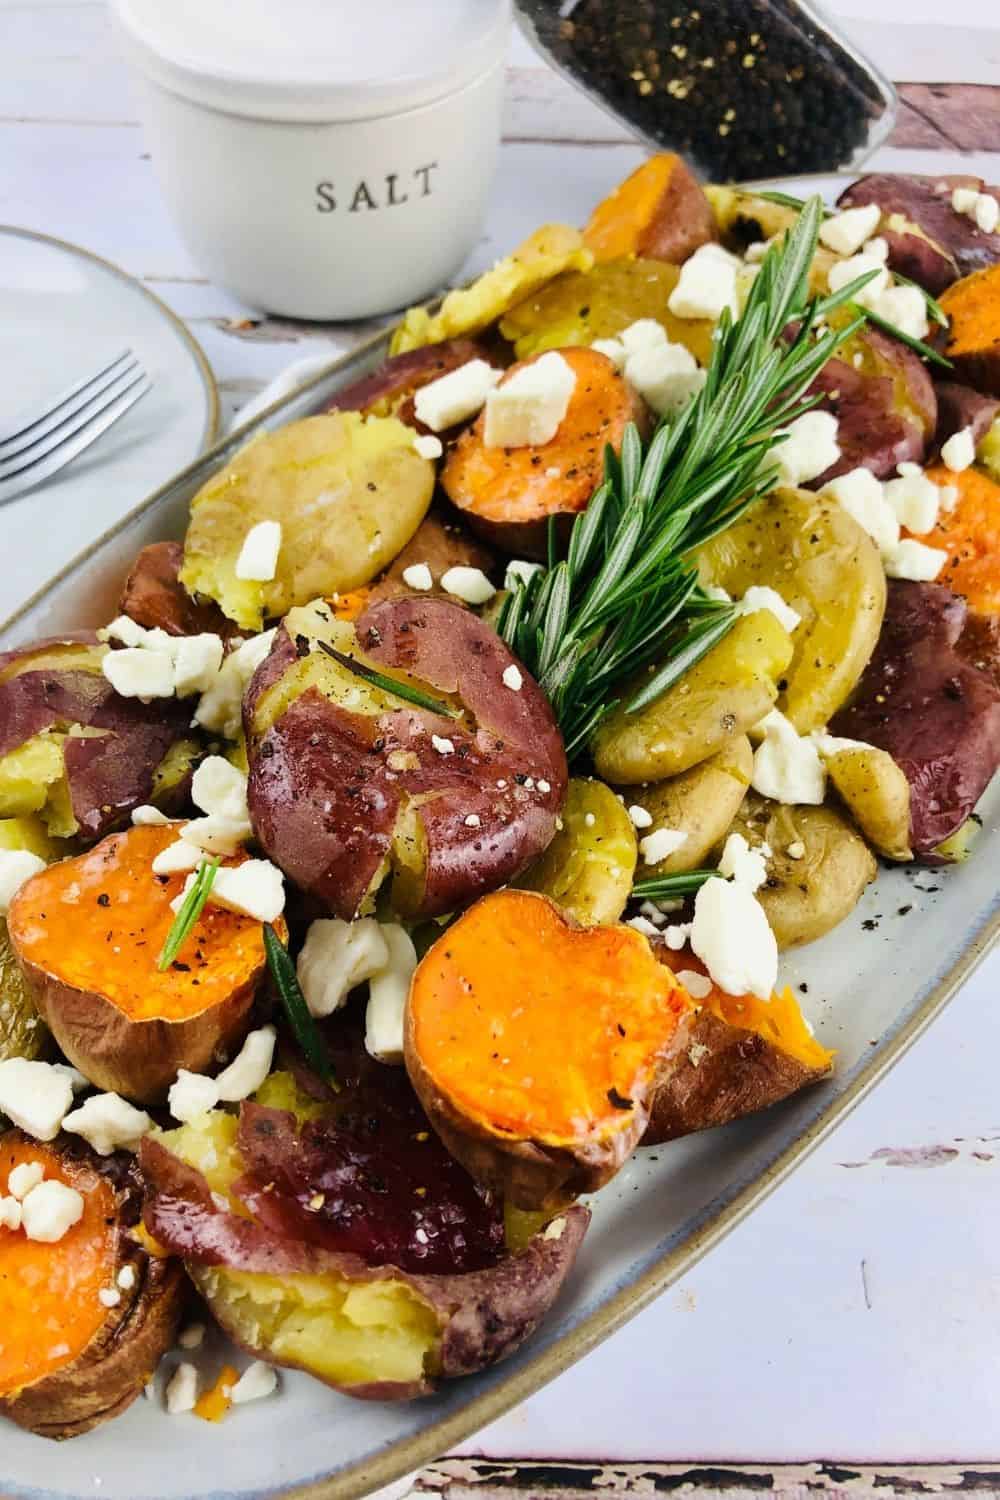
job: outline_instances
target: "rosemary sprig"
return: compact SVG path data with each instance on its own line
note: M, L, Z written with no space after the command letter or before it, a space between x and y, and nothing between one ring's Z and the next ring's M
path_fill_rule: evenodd
M952 361L928 344L906 333L894 324L869 308L862 307L858 309L864 314L865 319L884 332L892 336L918 353L921 358L946 370L954 369Z
M320 1078L336 1091L340 1090L334 1074L323 1038L309 1009L297 977L295 968L287 949L270 923L263 925L263 942L270 971L284 1008L291 1029L307 1061Z
M718 869L696 869L690 871L669 876L655 877L636 883L632 889L632 896L638 899L658 900L674 898L694 893L710 878L721 877Z
M579 757L602 719L619 704L629 678L653 665L656 669L625 706L633 713L660 694L722 638L737 616L733 606L713 600L699 587L691 553L734 522L777 482L778 467L771 459L782 428L818 402L806 393L814 377L841 345L864 324L859 311L840 328L817 327L818 321L848 302L876 271L822 300L808 297L808 277L824 209L818 196L806 203L794 227L764 257L738 322L725 310L715 331L715 345L702 390L675 420L662 422L646 448L634 426L625 432L620 457L607 450L604 480L573 525L566 557L515 583L499 614L498 631L532 671L553 703L570 757Z
M157 970L164 973L175 960L203 911L220 865L221 859L217 857L210 861L203 861L198 865L194 882L179 909L167 935L157 961Z
M776 190L762 190L756 191L749 189L750 196L784 207L800 212L806 205L807 200ZM823 219L834 216L835 211L824 206L822 215Z
M380 672L360 662L352 656L342 652L321 639L316 642L321 650L348 671L383 691L415 705L450 718L460 717L460 712L444 701L437 699L407 683Z

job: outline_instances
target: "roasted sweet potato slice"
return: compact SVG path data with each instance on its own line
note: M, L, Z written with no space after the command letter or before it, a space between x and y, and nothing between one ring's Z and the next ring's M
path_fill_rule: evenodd
M88 853L51 865L23 885L11 904L8 919L9 936L36 1006L68 1059L96 1086L142 1102L162 1101L179 1068L206 1071L219 1053L238 1045L248 1027L251 1004L266 967L260 922L209 904L198 920L184 948L168 971L159 973L156 961L175 917L169 902L181 891L185 876L154 876L153 857L177 838L177 825L137 828L111 836Z
M717 238L715 219L708 199L686 163L675 152L652 155L625 179L594 210L583 233L585 243L599 262L627 256L642 256L680 265L702 245Z
M619 1170L642 1136L658 1078L686 1034L691 1002L641 934L623 925L580 928L543 895L507 889L485 898L465 912L429 950L414 974L406 1013L405 1064L428 1118L452 1154L478 1179L500 1190L516 1206L533 1210L600 1187Z
M771 1106L830 1074L834 1054L814 1039L789 988L765 1002L751 996L730 996L713 984L691 1022L684 1046L677 1050L654 1095L649 1122L641 1144L649 1146L729 1122ZM657 957L675 972L691 971L705 975L705 967L689 950L671 951L661 942L655 942Z
M440 1379L475 1371L507 1356L537 1326L569 1271L590 1215L576 1207L548 1224L537 1218L522 1247L506 1229L503 1205L451 1158L431 1131L403 1072L347 1056L330 1035L341 1092L331 1101L318 1103L303 1095L287 1074L272 1075L259 1096L273 1102L244 1105L239 1121L218 1111L185 1128L143 1143L142 1165L150 1189L145 1224L158 1241L184 1255L187 1269L219 1322L240 1343L272 1362L296 1366L353 1396L402 1400L425 1393Z
M248 796L253 827L265 850L299 888L347 920L370 908L376 892L391 874L390 902L407 917L449 913L519 874L553 837L568 775L562 741L548 701L524 669L517 691L502 680L516 660L494 631L475 614L443 599L414 595L380 602L351 624L336 619L322 601L286 616L269 656L253 679L244 706L250 769ZM347 657L400 683L400 696L358 676L343 663ZM440 710L417 705L404 694L414 692Z
M970 467L957 474L940 464L927 470L927 477L940 486L954 486L958 492L957 501L951 510L942 510L933 532L921 536L920 540L933 547L945 550L949 556L939 576L941 582L966 599L970 609L989 614L1000 612L1000 483L981 470Z
M591 349L569 348L559 351L576 374L576 384L565 416L554 437L546 444L509 448L487 447L484 440L485 413L462 434L450 452L441 475L442 488L476 532L503 549L520 556L544 556L548 518L555 517L567 528L573 517L585 507L602 477L604 449L609 444L618 452L628 422L634 421L645 427L649 421L643 403L609 358ZM513 366L506 379L533 359Z
M140 551L129 573L119 602L118 613L127 616L146 629L160 628L174 637L207 633L219 634L225 641L237 628L213 600L196 601L181 584L179 576L183 561L183 545L175 540L150 544Z
M963 278L942 294L941 305L950 321L949 335L944 352L953 364L957 376L978 391L991 396L1000 397L1000 262Z
M0 1184L5 1192L9 1175L16 1166L39 1162L46 1180L57 1181L83 1195L83 1217L54 1244L28 1239L22 1230L0 1229L0 1410L18 1424L44 1437L74 1437L121 1413L139 1395L174 1338L182 1301L183 1275L179 1261L150 1258L128 1234L138 1222L142 1192L138 1171L128 1156L97 1157L80 1143L62 1139L44 1146L14 1130L0 1136ZM118 1295L111 1307L101 1301L101 1293Z

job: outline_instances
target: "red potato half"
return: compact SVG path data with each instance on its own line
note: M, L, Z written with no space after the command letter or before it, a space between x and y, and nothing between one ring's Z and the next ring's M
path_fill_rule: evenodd
M510 1354L540 1323L569 1273L590 1217L577 1206L550 1221L506 1219L502 1203L471 1180L430 1131L403 1073L345 1053L331 1040L341 1093L324 1105L309 1099L285 1073L271 1077L260 1095L286 1106L244 1105L239 1121L218 1111L143 1146L142 1165L148 1188L145 1223L155 1239L184 1256L186 1268L220 1324L236 1341L270 1362L299 1367L349 1395L371 1399L407 1399L427 1393L438 1381L485 1368Z
M443 915L515 877L546 847L554 834L568 776L561 737L548 701L524 669L518 691L504 684L503 674L516 660L493 630L473 613L443 599L413 596L380 602L351 623L337 620L322 601L289 614L251 685L243 707L250 769L248 797L254 832L268 854L299 888L335 914L349 920L369 907L377 889L391 879L391 904L407 917ZM321 642L441 703L447 712L433 712L366 682L322 651Z
M84 1196L84 1216L55 1244L29 1240L22 1231L0 1230L0 1412L37 1435L59 1439L77 1436L122 1413L139 1394L174 1341L185 1282L179 1261L150 1258L129 1235L139 1218L142 1190L134 1160L121 1154L100 1159L78 1141L65 1138L44 1146L14 1130L0 1136L0 1181L5 1185L13 1167L39 1162L48 1180L57 1180ZM110 1308L102 1304L99 1293L115 1289L120 1299ZM132 1274L123 1282L118 1279L127 1266Z
M877 173L866 175L846 189L837 202L842 209L877 203L883 214L876 231L889 245L889 265L936 296L960 277L1000 261L1000 233L985 234L968 214L957 212L952 205L952 190L960 187L999 195L1000 189L989 188L980 177L968 175L927 176Z
M111 836L88 853L50 865L22 886L10 905L8 935L34 1003L67 1058L95 1085L143 1103L162 1102L180 1067L201 1073L212 1067L215 1059L238 1046L249 1027L251 1006L267 966L260 922L208 904L169 971L158 972L157 959L175 916L169 902L181 891L185 876L154 876L153 857L177 838L179 824L162 827L139 827Z
M482 899L454 922L423 958L412 980L405 1021L405 1062L411 1081L433 1127L451 1152L477 1178L520 1208L538 1211L602 1186L622 1167L646 1129L651 1102L661 1077L685 1039L693 1007L686 993L654 956L645 937L625 924L581 928L546 897L533 892L507 889Z
M183 544L175 541L151 543L139 552L126 580L117 611L147 629L159 628L174 636L186 636L204 633L218 634L225 640L237 630L235 624L224 615L213 600L198 601L186 592L178 579L183 560Z
M495 351L485 342L469 339L455 338L392 356L373 372L338 391L326 409L332 411L354 410L378 416L393 415L425 435L431 430L416 418L413 399L420 389L472 360L483 360L501 367L501 362Z

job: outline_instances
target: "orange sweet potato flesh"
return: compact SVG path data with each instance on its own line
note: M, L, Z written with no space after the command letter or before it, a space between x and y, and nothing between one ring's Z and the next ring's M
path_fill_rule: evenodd
M681 264L701 245L717 238L716 223L708 200L687 165L675 153L663 153L648 158L595 208L584 231L584 241L599 262L634 255Z
M580 928L552 902L533 892L508 889L484 897L459 918L427 953L413 977L407 1012L405 1054L407 1067L423 1107L451 1153L477 1178L501 1190L517 1208L541 1208L602 1185L621 1167L645 1130L648 1103L669 1057L681 1045L693 1007L669 969L658 963L645 937L625 925Z
M965 382L986 395L1000 396L1000 263L960 279L941 294L940 303L951 324L944 352L955 367L955 379Z
M576 382L565 417L554 437L547 444L513 448L487 447L484 441L485 412L456 441L441 472L441 483L447 495L477 534L505 550L521 556L544 557L548 519L556 516L566 528L584 507L603 478L603 455L607 443L619 452L626 425L632 420L644 427L649 423L646 408L609 358L591 349L572 347L559 351L575 372ZM505 378L532 362L533 358L513 365Z
M218 1052L238 1044L249 1025L249 1010L266 965L261 923L208 904L169 971L160 974L155 964L175 917L169 903L181 891L185 876L155 876L151 867L156 853L177 839L179 824L161 827L136 827L108 838L87 853L49 866L20 888L7 916L10 939L38 1009L67 1057L96 1086L144 1103L162 1099L181 1066L202 1072Z
M958 491L957 503L949 512L942 511L934 531L918 538L928 545L948 551L948 559L937 580L965 597L971 610L987 614L1000 614L1000 485L988 475L972 467L956 473L941 465L927 469L927 477L940 486L954 486Z
M811 1035L791 990L787 987L764 1002L753 996L731 996L715 985L698 1003L699 1008L688 1029L684 1047L678 1049L655 1094L643 1145L652 1145L726 1123L777 1103L829 1074L834 1055ZM704 965L687 950L673 952L657 944L659 960L679 973L689 969L705 975Z

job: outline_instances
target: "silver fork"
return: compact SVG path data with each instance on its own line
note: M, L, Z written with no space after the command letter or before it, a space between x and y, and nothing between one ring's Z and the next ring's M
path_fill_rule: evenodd
M153 387L151 382L132 350L125 350L93 375L74 384L39 412L25 413L0 434L0 505L51 477L80 454L113 425Z

